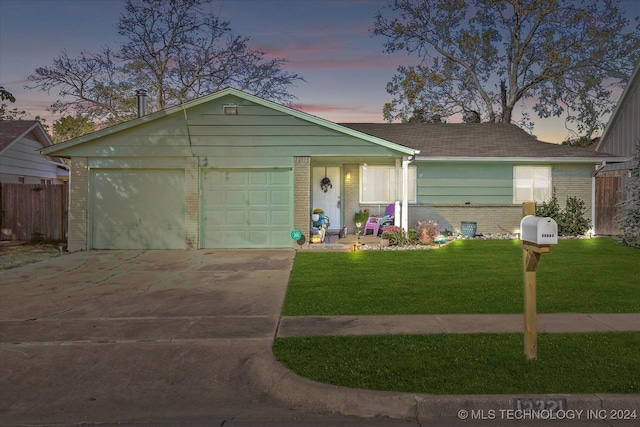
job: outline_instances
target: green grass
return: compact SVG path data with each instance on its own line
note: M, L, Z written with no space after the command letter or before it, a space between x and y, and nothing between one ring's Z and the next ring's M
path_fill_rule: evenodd
M296 373L316 381L348 387L418 393L451 394L540 393L640 393L640 365L637 358L640 353L640 333L614 333L543 334L538 337L538 361L526 361L523 352L523 339L521 334L428 335L329 336L286 338L277 338L274 343L274 354L280 361Z
M283 311L283 315L350 315L480 313L521 313L523 300L522 255L519 241L468 240L455 242L436 250L424 251L364 251L344 253L299 252L296 256ZM537 291L538 313L564 312L605 313L640 312L640 251L620 245L607 238L579 240L561 240L558 245L552 245L550 253L542 255L537 274Z

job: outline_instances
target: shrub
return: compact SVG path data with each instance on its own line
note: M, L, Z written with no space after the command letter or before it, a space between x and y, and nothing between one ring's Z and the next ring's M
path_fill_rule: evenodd
M561 209L554 189L552 197L547 201L543 202L540 206L536 206L536 215L542 217L549 217L555 220L558 225L558 235L563 236L571 235L573 236L582 235L586 233L590 225L588 220L584 216L586 210L584 202L576 197L567 197L565 208Z
M560 223L561 209L556 196L556 192L554 187L552 196L549 200L544 202L539 206L536 205L536 216L545 217L549 217L555 220L559 225Z
M416 226L416 230L417 238L425 243L429 243L433 242L435 238L439 235L439 224L434 221L428 220L419 222Z
M391 245L400 245L405 244L407 240L407 236L405 234L403 229L398 226L390 225L388 226L384 226L382 232L381 238L389 240Z
M558 223L559 233L561 235L570 235L574 236L583 235L588 231L590 225L588 220L584 216L586 209L583 201L575 197L567 197L566 206L561 214L560 223Z
M618 224L622 230L622 243L627 246L640 248L640 141L636 144L636 149L633 159L635 166L631 168L631 175L625 186L626 199L619 204Z

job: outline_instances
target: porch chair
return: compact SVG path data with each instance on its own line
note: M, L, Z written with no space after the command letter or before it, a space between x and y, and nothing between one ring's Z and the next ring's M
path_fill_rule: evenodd
M381 217L369 217L366 222L363 231L363 236L367 235L367 230L372 230L372 234L374 237L378 235L383 218Z
M363 236L367 234L367 230L372 230L372 235L377 236L381 230L383 226L388 225L393 225L394 221L395 211L395 204L389 204L385 209L384 216L380 217L368 217L367 221L363 230Z
M388 205L385 209L385 210L382 223L380 225L381 227L387 225L393 225L395 220L395 203L393 203Z

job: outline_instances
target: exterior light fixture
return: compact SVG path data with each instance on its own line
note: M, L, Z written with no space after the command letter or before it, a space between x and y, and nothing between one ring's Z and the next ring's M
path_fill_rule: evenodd
M237 105L233 104L227 104L223 105L223 111L224 115L237 115L238 113Z

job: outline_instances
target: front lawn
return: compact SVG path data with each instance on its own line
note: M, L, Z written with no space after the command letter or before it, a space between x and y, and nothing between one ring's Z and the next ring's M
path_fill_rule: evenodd
M344 253L326 252L299 252L296 257L283 312L284 315L350 315L480 313L521 313L523 301L522 254L519 241L466 240L457 241L436 250L422 251L364 251ZM538 268L537 281L538 313L567 312L596 313L640 313L640 250L622 246L607 238L562 241L551 247L551 253L543 255Z
M275 356L291 370L313 380L347 387L417 393L449 394L556 393L640 393L640 367L637 362L640 351L640 333L620 332L616 333L543 334L538 337L538 361L525 361L522 334L472 334L345 336L331 336L276 338L273 348Z

